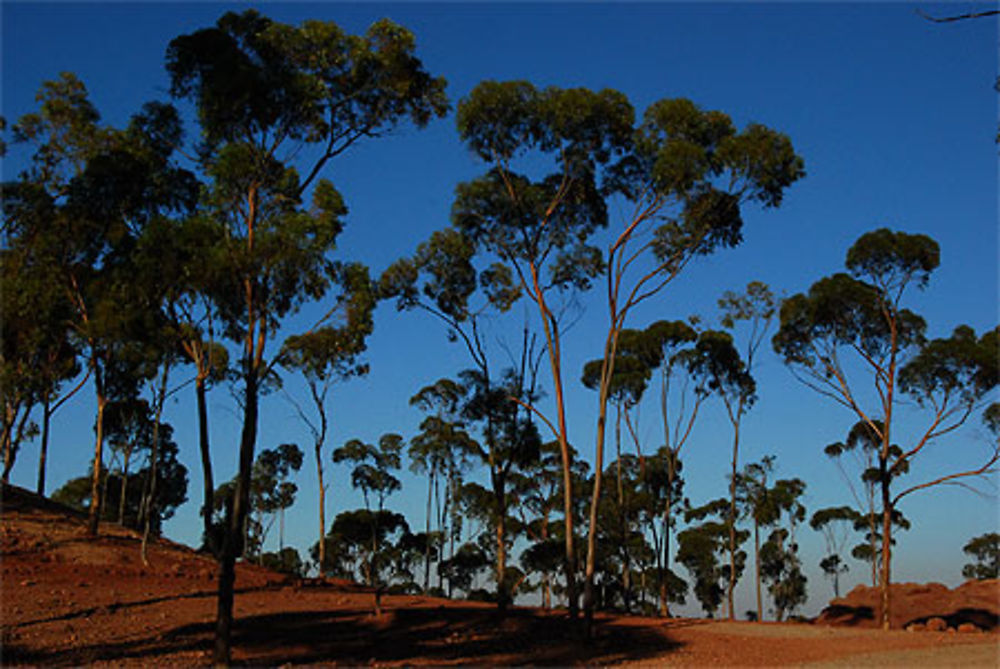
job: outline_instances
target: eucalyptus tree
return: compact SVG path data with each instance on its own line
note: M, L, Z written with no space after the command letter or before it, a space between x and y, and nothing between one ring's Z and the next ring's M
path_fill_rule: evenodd
M612 377L607 387L608 399L615 405L615 439L616 457L614 462L616 486L615 506L618 514L612 528L600 528L602 515L605 521L609 520L608 514L600 514L601 506L591 506L590 521L588 532L588 556L594 551L594 560L588 559L587 583L591 583L597 570L597 538L599 534L615 536L615 528L622 532L633 526L637 519L631 516L639 511L631 498L639 491L632 489L632 495L627 496L623 472L623 459L621 445L621 423L624 414L637 449L637 458L634 462L642 471L636 473L637 477L644 472L645 462L635 430L628 413L638 407L650 379L652 370L642 332L633 330L622 330L619 339L619 349ZM626 610L630 610L631 576L630 552L624 536L608 539L614 547L622 549L622 579L623 597ZM584 364L582 384L592 390L601 390L601 375L605 364L603 359L596 359ZM594 490L598 491L602 477L595 471ZM658 347L653 350L654 355L659 353ZM598 462L604 457L601 452Z
M367 374L369 366L360 359L367 346L366 340L373 330L373 312L376 301L376 290L366 267L358 263L349 263L336 266L337 282L344 290L336 297L334 310L340 322L336 325L326 325L303 335L291 336L285 341L281 364L287 369L300 372L305 379L315 413L311 416L289 395L298 414L312 434L319 495L319 567L321 574L325 564L325 544L323 538L326 532L325 499L326 490L322 452L330 430L326 401L333 384Z
M509 546L512 539L510 527L517 519L511 514L518 501L511 486L516 482L516 470L528 468L540 455L541 439L532 415L525 407L537 399L535 387L535 370L530 367L531 351L527 338L521 352L521 369L508 369L498 383L492 383L475 370L466 370L461 376L466 394L462 406L461 414L467 426L476 426L483 434L483 445L477 439L468 442L475 457L488 467L490 478L489 493L481 503L484 518L495 532L495 545L491 552L495 557L495 577L497 585L497 605L503 612L513 600L513 585L509 578L510 565L508 560Z
M741 353L742 366L746 375L752 378L757 353L767 334L776 312L776 303L774 295L767 285L758 281L751 281L742 294L728 291L719 299L718 304L722 312L722 326L735 334L740 324L746 322L746 331ZM730 463L730 527L734 529L737 512L736 485L742 420L756 400L755 386L753 392L743 389L738 392L718 392L733 430L732 456ZM735 553L735 534L730 535L731 569L734 569L732 557ZM731 589L727 594L732 618L733 608L733 593ZM761 613L758 606L758 620Z
M969 579L983 580L1000 578L1000 535L996 532L990 532L970 539L963 548L963 552L970 556L974 561L963 566L962 577Z
M694 346L680 353L683 358L687 373L696 380L696 384L722 400L735 432L733 455L730 466L735 468L739 429L739 421L735 419L749 408L756 399L756 383L734 343L731 335L727 332L707 330L700 333ZM738 576L738 538L735 502L735 474L730 473L729 517L725 525L728 532L729 574L726 593L730 619L734 619L733 593Z
M136 252L142 259L140 264L150 276L146 279L159 286L164 339L163 364L165 374L154 394L163 398L170 367L186 362L195 367L194 385L203 495L201 511L205 539L210 550L218 557L212 514L216 505L213 498L215 487L211 453L207 394L211 387L227 379L229 372L229 352L217 338L217 328L220 324L220 304L234 299L225 293L227 265L224 232L201 210L179 219L161 219L146 228L138 241Z
M688 374L688 367L694 360L690 351L699 336L693 326L682 321L660 321L653 323L642 331L638 345L639 357L652 371L659 371L659 400L664 442L647 464L643 482L655 497L663 500L662 517L662 536L657 539L655 525L651 524L658 561L657 574L661 615L670 616L669 605L671 601L683 602L683 593L679 588L670 585L678 583L670 569L670 535L677 509L674 502L680 499L682 486L680 452L690 436L701 406L710 394L705 376ZM679 600L670 593L679 594Z
M851 532L854 528L859 515L855 509L847 505L839 507L829 507L817 510L810 519L810 526L813 530L822 532L826 549L826 554L821 560L819 565L823 572L831 579L835 597L839 597L839 577L850 569L842 555Z
M910 286L925 287L941 256L938 244L926 235L895 232L884 228L862 235L848 251L845 264L850 274L840 273L817 281L806 294L795 295L783 302L780 315L781 325L772 344L801 381L850 410L872 430L878 443L877 470L881 518L880 619L883 628L889 629L891 609L890 589L893 519L899 502L913 492L982 475L1000 458L1000 442L994 444L977 463L932 474L930 478L893 494L893 483L929 445L958 430L1000 382L998 328L977 336L970 326L958 326L949 337L926 341L924 319L905 307L903 299ZM905 394L928 416L926 427L919 430L913 440L895 451L893 440L899 394ZM874 401L858 391L857 377L866 374Z
M143 450L150 450L151 445L152 421L149 403L137 397L109 401L105 417L106 425L105 429L108 443L113 453L121 454L120 476L121 488L119 495L118 524L124 524L125 501L128 494L125 488L129 482L129 467L133 456L138 455Z
M373 587L375 596L374 605L376 614L381 614L381 598L383 585L377 578L381 568L380 542L386 530L380 527L380 522L386 513L385 502L388 497L401 488L401 481L392 473L400 468L403 439L400 435L389 433L381 436L377 445L368 444L354 438L333 451L333 462L354 464L351 473L351 483L353 488L361 490L370 525L369 585Z
M799 546L793 541L796 526L805 520L805 508L799 500L805 490L805 483L800 479L780 479L769 485L769 477L774 469L775 456L766 456L759 462L749 463L737 474L735 486L739 515L750 518L753 524L755 563L755 584L757 604L756 620L763 620L761 589L762 577L771 584L769 588L775 603L775 611L780 621L785 612L805 596L804 583L797 554ZM763 548L760 541L760 529L778 525L784 519L788 520L788 528L780 527L771 532ZM786 545L788 538L793 539Z
M561 450L558 441L552 440L541 444L537 457L513 475L521 523L529 544L520 555L520 563L530 573L539 573L541 578L536 587L541 589L543 608L552 608L552 596L557 588L552 576L559 571L564 551L560 546L559 527L553 517L562 504L562 483ZM574 481L586 481L589 468L586 461L578 459L575 449L570 446L574 470ZM579 485L574 482L574 489L579 489Z
M738 485L743 494L741 501L745 506L745 511L754 521L755 556L758 605L757 620L763 620L760 599L760 583L762 579L767 582L777 620L781 621L787 611L793 610L806 600L805 577L802 573L795 533L796 527L805 520L806 509L800 500L805 490L805 483L800 479L780 479L768 486L766 475L773 465L773 459L765 458L761 463L752 463L746 467ZM777 526L769 535L762 547L759 542L759 531L761 527ZM780 526L784 519L786 526Z
M252 479L252 491L253 505L260 518L259 522L263 529L260 539L261 549L273 520L267 525L263 524L263 515L278 515L280 519L279 530L279 551L283 549L284 529L284 511L293 505L298 488L296 484L288 479L301 468L303 456L302 452L296 444L286 443L275 448L262 450L255 461Z
M455 228L447 228L435 232L418 247L413 257L400 259L387 268L379 280L382 296L395 299L399 310L420 310L433 316L446 326L449 340L463 343L473 364L472 368L463 373L460 385L465 396L461 404L461 418L478 426L482 443L473 451L476 457L489 467L497 534L496 573L499 592L504 588L507 561L506 532L507 483L514 467L527 461L520 453L523 449L517 428L511 429L512 423L531 423L524 415L535 392L540 355L536 345L536 336L525 326L517 352L503 339L501 343L513 370L497 370L495 355L486 338L487 324L491 316L507 313L523 294L508 266L495 262L483 268L477 266L477 249L472 238ZM508 598L502 594L496 598L501 609L507 606ZM449 486L449 494L457 492L457 487Z
M30 253L34 262L49 268L52 283L57 284L72 308L66 323L84 358L97 398L96 434L88 531L95 535L100 514L100 476L104 442L103 417L108 401L106 372L113 360L157 327L155 302L150 299L150 287L134 281L133 249L144 228L159 218L189 212L198 188L193 176L173 162L174 144L169 140L180 136L180 120L171 106L148 102L123 131L101 126L98 112L90 102L84 85L72 74L64 73L59 80L45 83L38 95L39 111L22 116L14 127L15 140L35 145L30 167L13 183L5 184L5 221L14 249Z
M0 311L3 315L3 326L0 330L0 386L3 390L0 418L0 442L3 454L3 480L7 481L21 444L33 431L32 411L37 405L41 407L39 434L39 458L36 492L45 495L46 465L52 415L81 389L89 377L80 375L77 347L71 338L67 325L72 313L72 308L60 286L50 280L48 270L34 261L29 250L4 249L0 254ZM67 390L63 386L77 378Z
M364 35L350 35L331 22L309 20L296 27L273 21L252 10L222 15L215 26L173 39L167 52L172 95L190 100L197 109L202 141L198 153L208 183L204 206L211 219L226 232L228 293L235 296L223 309L227 336L241 346L238 369L242 391L243 416L236 495L230 524L222 543L215 662L229 663L234 564L240 527L247 512L249 485L256 438L260 384L281 356L266 353L284 318L308 301L322 298L336 276L328 256L342 227L346 206L331 182L319 177L329 162L361 140L386 134L407 118L419 127L447 111L443 81L428 74L415 56L415 39L409 31L385 19L374 23ZM311 157L301 173L290 163L294 156ZM303 207L303 198L312 191L312 207Z
M160 444L156 474L159 480L156 489L157 499L148 522L152 536L160 536L162 529L162 524L173 516L177 509L187 501L188 474L185 465L178 460L179 448L173 437L173 427L165 422L159 427ZM139 531L145 530L146 518L140 519L140 511L143 504L144 484L153 474L148 463L125 478L120 471L113 471L102 465L100 472L100 485L107 493L105 501L101 506L100 519L109 522L116 522L121 506L120 494L125 493L121 525ZM92 473L69 480L52 493L51 499L83 511L88 511L91 500ZM150 448L152 430L147 426L137 447L147 452Z
M463 471L468 468L470 456L481 448L463 428L459 420L460 403L465 392L461 385L450 379L440 379L433 384L423 387L409 400L411 404L430 414L421 422L419 434L412 438L408 450L412 471L428 475L428 487L425 522L424 569L424 592L429 591L431 558L432 552L436 552L439 560L443 558L446 539L454 534L454 528L447 532L443 529L453 512L454 496L460 484ZM440 481L445 478L445 502L441 504ZM431 533L431 520L436 516L438 523L437 533ZM437 505L436 514L432 510L432 504L436 499ZM432 544L436 544L436 551L432 550Z
M729 588L728 583L735 573L720 562L720 557L729 554L728 540L730 533L729 524L728 499L720 498L698 507L685 509L685 519L690 526L678 534L678 544L677 561L683 565L693 578L693 593L701 604L704 611L711 617L722 603ZM740 549L736 555L735 579L740 578L745 565L746 553ZM739 546L748 538L749 532L737 529L736 534ZM695 525L691 521L700 521Z
M867 562L870 567L872 587L879 586L881 552L879 548L882 538L879 528L881 513L878 495L880 490L882 474L878 465L878 456L880 449L880 439L878 430L884 429L882 421L873 421L875 429L862 419L853 425L844 441L831 443L824 448L825 454L834 460L850 491L856 507L853 519L854 529L863 533L864 542L852 548L852 555L857 559ZM907 529L910 525L895 508L892 512L892 523L901 529ZM892 444L889 449L890 458L898 458L903 452L897 444ZM845 462L847 455L853 456L853 471L849 472ZM906 470L900 469L891 474L894 478L903 474Z
M387 510L371 510L366 507L338 513L324 539L328 543L326 573L353 580L361 580L374 585L376 613L381 600L381 592L392 576L385 572L392 564L393 537L398 537L397 544L403 542L409 534L409 527L403 515ZM313 556L319 554L314 547Z
M622 197L631 213L613 232L605 255L609 324L603 352L596 443L597 472L602 466L607 401L612 383L619 338L631 310L661 292L695 258L742 242L742 207L752 201L766 208L779 207L786 189L804 174L802 159L796 155L788 137L756 122L739 132L724 112L703 110L689 100L681 98L659 100L648 107L635 130L626 155L611 169L606 189ZM600 493L600 479L598 475L591 507L592 521Z
M561 314L556 295L587 288L603 268L600 250L588 242L594 231L607 225L607 207L599 187L599 172L630 139L634 110L622 94L608 90L597 92L584 89L537 88L525 81L498 82L486 80L475 87L458 105L457 124L462 141L489 167L486 174L458 186L452 212L453 225L471 240L477 248L496 257L520 289L537 307L548 353L556 411L553 427L563 460L565 560L564 568L571 616L576 616L578 609L572 522L572 479L563 387ZM539 177L516 171L522 159Z

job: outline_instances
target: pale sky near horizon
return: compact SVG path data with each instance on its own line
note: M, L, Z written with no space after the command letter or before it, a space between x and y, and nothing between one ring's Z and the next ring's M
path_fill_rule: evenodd
M862 233L882 226L930 235L941 244L942 261L926 292L912 291L909 306L927 319L929 336L945 336L963 322L980 332L998 323L997 168L997 21L988 19L934 25L915 13L958 13L983 3L740 3L545 4L263 3L255 6L276 20L297 23L308 18L331 20L356 33L384 15L412 30L428 71L446 78L453 106L482 79L526 79L538 85L611 87L626 93L638 112L662 97L683 97L730 114L739 128L753 120L787 133L806 164L807 176L789 190L780 210L747 209L744 245L695 262L680 279L630 322L633 327L700 314L710 324L718 319L715 299L759 279L784 296L804 291L822 277L843 269L845 251ZM65 4L5 2L0 9L2 25L2 113L10 123L32 109L39 84L68 69L81 77L106 122L120 126L145 100L167 98L164 52L171 38L212 24L224 11L252 4L152 3ZM460 145L452 114L421 131L405 127L385 138L355 147L327 171L351 208L338 249L339 257L362 260L377 273L447 223L455 185L485 169ZM418 313L397 314L391 304L380 305L369 349L371 375L334 389L330 405L333 427L328 451L354 437L373 442L386 431L413 437L422 416L406 402L420 387L470 366L460 346L448 343L441 325ZM760 400L745 422L742 463L776 454L779 475L805 479L808 511L852 501L835 468L822 454L823 445L843 438L855 417L798 383L766 345L758 371ZM998 528L995 476L982 497L954 487L916 495L902 508L914 527L899 535L894 580L958 583L967 539ZM586 313L567 335L565 371L571 439L586 458L592 458L596 396L578 383L582 363L599 355L607 320L599 289L581 297ZM264 399L258 450L294 440L307 452L298 501L286 516L286 541L305 554L315 539L316 487L308 434L287 402L279 394ZM718 405L707 408L685 453L686 494L697 504L725 494L731 431ZM92 454L93 392L89 387L58 414L53 427L48 491L83 473ZM166 408L189 473L189 501L165 527L168 537L194 545L199 541L199 476L193 392L183 392ZM914 483L943 468L971 463L988 448L978 415L960 435L934 445L909 476ZM234 473L239 420L235 403L222 387L213 393L210 406L217 482ZM822 538L805 526L798 531L812 596L804 611L815 614L833 591L816 567L823 550ZM389 503L423 529L424 481L404 470L404 490ZM360 505L343 468L335 466L326 517ZM38 445L23 446L11 480L33 489ZM639 425L649 453L659 445L657 408L651 398ZM898 434L911 437L924 423L917 409L906 408ZM3 165L3 179L13 178L25 154L13 146ZM866 566L852 560L843 590L865 580ZM742 580L738 612L751 608L751 578ZM497 326L496 338L514 331Z

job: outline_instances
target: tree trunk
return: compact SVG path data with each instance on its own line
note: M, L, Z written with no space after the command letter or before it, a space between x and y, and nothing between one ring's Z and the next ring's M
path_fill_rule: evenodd
M98 381L99 375L95 374L95 381L97 398L96 437L94 461L92 473L91 492L91 500L88 517L88 536L97 536L101 507L100 480L103 458L103 424L104 412L107 402L103 392L103 385Z
M506 571L506 517L507 513L504 486L501 478L500 488L497 492L498 519L496 530L497 552L497 582L498 610L503 613L508 609L510 594L507 586Z
M631 596L630 589L631 584L630 580L631 574L630 557L628 549L628 535L629 531L622 475L621 456L621 404L617 402L616 411L615 438L616 446L616 468L617 490L619 513L619 520L623 534L623 539L621 547L623 556L622 573L623 603L626 613L630 613Z
M541 314L545 332L557 408L558 434L563 473L563 484L565 539L565 560L564 564L569 615L573 619L578 618L578 609L576 575L576 560L574 548L572 476L572 458L569 449L565 411L565 404L561 373L561 354L558 327L554 317L550 315L538 283L537 268L532 266L535 294Z
M755 579L756 591L757 621L763 621L761 586L760 551L759 532L759 524L755 517L754 522L755 563Z
M431 468L428 483L428 494L425 517L425 540L424 563L424 580L423 593L426 595L429 591L430 567L431 522L434 485L436 474L436 469Z
M128 469L131 452L131 446L123 453L122 477L121 475L120 496L118 514L118 525L124 525L125 503L126 499L128 476Z
M663 552L663 569L660 580L661 614L665 617L670 617L669 600L669 589L668 585L670 570L669 566L670 562L669 554L670 538L670 523L672 511L672 496L674 483L676 476L676 454L668 448L667 490L663 517L664 521Z
M235 561L245 542L244 530L249 504L249 491L256 437L258 412L257 370L253 368L244 373L245 381L244 419L242 429L239 454L239 468L229 521L223 535L218 596L218 602L213 662L217 665L229 666L231 657L231 631L233 619L233 590L235 574Z
M319 566L319 574L322 578L326 567L325 516L325 491L324 476L321 453L323 440L317 438L314 449L316 464L318 481L319 507L319 548L318 552Z
M199 373L196 383L197 413L199 436L199 445L203 474L203 502L202 511L205 542L212 554L219 558L220 551L212 524L212 520L214 505L214 484L213 469L210 451L209 430L207 411L207 399L206 378Z
M587 545L587 559L585 573L584 602L585 618L585 631L587 638L591 638L592 633L594 601L595 595L594 586L596 551L597 518L603 472L603 456L606 432L607 412L611 380L614 370L618 333L612 321L612 326L605 343L599 390L599 409L596 438L594 484L590 506ZM571 601L570 615L575 617L575 602ZM566 507L569 514L568 488L566 488ZM618 429L620 433L620 410ZM619 444L619 462L620 460L620 442ZM564 432L562 423L560 429ZM567 581L567 591L570 585Z
M733 421L734 433L733 453L731 465L730 501L728 524L729 538L729 555L730 559L729 568L730 577L727 586L727 598L730 620L735 620L734 603L734 591L736 579L736 530L735 526L736 520L736 485L739 439L739 421Z
M39 461L37 486L36 491L39 496L45 496L46 463L50 426L51 410L50 399L47 393L43 403L43 415Z
M4 411L2 435L0 435L0 441L2 441L3 459L3 473L2 480L4 484L8 483L9 474L12 464L12 455L11 451L12 439L16 417L16 413L9 404L5 402Z
M883 507L882 530L881 563L881 587L880 610L881 626L883 630L891 630L891 594L890 590L891 582L890 577L891 555L891 527L892 511L888 479L886 475L882 482L882 501ZM887 469L883 460L883 470Z
M164 364L159 386L156 392L151 454L150 459L150 468L149 485L144 498L141 516L143 520L143 534L141 546L141 556L143 563L147 564L147 547L152 525L151 517L158 513L156 506L160 437L160 429L163 407L165 403L170 366L169 362Z
M4 483L9 483L9 474L14 464L19 447L22 441L25 427L31 412L31 408L30 403L25 405L25 409L17 425L17 429L9 432L5 441L4 456L4 465L2 479Z

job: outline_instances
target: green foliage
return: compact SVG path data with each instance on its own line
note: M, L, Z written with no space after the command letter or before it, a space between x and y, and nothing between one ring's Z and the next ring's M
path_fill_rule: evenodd
M456 551L455 555L442 561L438 568L451 585L469 593L474 577L489 567L491 562L490 556L484 551L482 547L474 543L465 543Z
M1000 578L1000 533L990 532L973 538L963 547L963 551L973 558L974 562L966 564L962 570L963 577L969 579L983 580Z
M155 513L150 519L150 531L156 537L161 533L163 522L170 519L181 505L187 501L188 469L177 459L179 448L172 438L173 429L170 425L161 423L159 430L160 443L158 451L156 495L154 502ZM150 468L148 464L134 472L130 472L124 480L120 471L110 471L102 466L100 473L100 485L107 490L107 498L101 502L101 521L117 522L123 484L125 489L124 526L141 531L140 508L143 494L149 484ZM51 494L53 500L81 510L88 510L91 502L91 473L70 480ZM143 448L148 449L150 444L146 443Z
M306 566L302 561L301 557L296 549L291 547L284 547L280 551L274 552L266 552L261 555L261 564L265 567L290 576L301 578L305 576L306 570Z
M366 349L366 341L373 329L373 319L372 314L376 304L376 289L369 277L368 269L359 263L335 263L331 268L333 279L342 289L333 301L330 311L340 315L341 324L337 326L327 325L301 335L294 335L287 338L283 344L282 364L290 369L299 370L308 378L322 385L327 379L342 380L367 373L368 365L359 361L359 357Z
M852 275L866 278L889 296L896 296L914 279L919 287L926 287L931 273L938 267L940 260L940 250L937 242L925 235L897 232L882 228L861 236L848 251L845 263Z
M750 374L734 345L732 336L726 332L707 330L700 333L693 347L683 350L676 354L677 359L695 381L700 392L715 394L736 402L742 401L744 406L751 406L756 397L756 383Z
M801 563L798 557L798 545L792 540L790 530L783 528L778 528L771 533L761 549L761 578L768 583L768 590L771 595L777 620L782 621L787 613L793 612L807 600L806 579L801 570Z
M356 439L352 439L333 452L333 463L345 462L354 464L351 474L352 488L361 489L367 509L371 509L369 495L374 494L378 500L377 509L381 511L388 496L401 489L401 482L391 472L400 468L400 455L404 444L401 435L389 433L381 436L376 447Z
M701 521L698 525L690 526L678 534L678 544L677 561L683 565L694 579L693 592L707 614L711 617L722 603L730 576L729 565L721 563L720 558L728 554L730 530L728 522L729 512L729 500L721 498L699 507L687 509L684 519L689 523L694 520ZM745 551L738 549L735 555L736 581L740 578L744 570L747 556ZM742 545L750 535L746 530L736 530L736 546ZM704 520L713 516L721 520Z
M325 538L327 557L326 573L362 581L370 585L381 587L390 580L393 554L398 551L398 547L408 541L409 527L403 515L385 510L355 509L338 514ZM313 547L313 560L318 556L318 547Z
M384 134L406 116L419 127L447 111L443 79L430 77L413 53L416 41L410 32L386 19L374 23L363 36L348 35L332 22L308 20L298 27L277 23L251 9L242 13L228 12L212 27L174 39L170 45L166 61L174 96L196 97L206 141L212 144L233 140L241 128L282 128L292 140L318 142L337 137Z
M964 405L972 406L1000 383L1000 349L998 339L1000 335L1000 327L988 331L978 338L971 326L956 327L950 338L935 339L926 343L914 357L899 372L899 386L902 391L910 395L919 406L931 405L939 406L941 402L952 398Z
M282 444L275 449L266 449L260 452L254 464L251 491L253 506L259 513L268 514L281 511L292 506L297 490L297 485L287 480L292 472L297 472L302 466L303 454L296 444Z

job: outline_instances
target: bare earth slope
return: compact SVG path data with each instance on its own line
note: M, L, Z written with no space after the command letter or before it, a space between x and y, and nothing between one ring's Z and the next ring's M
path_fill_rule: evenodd
M700 620L599 616L595 640L582 642L577 628L561 614L519 607L501 619L488 604L409 596L385 596L383 616L371 616L372 593L354 584L330 581L294 582L272 572L249 565L238 566L234 660L239 664L276 666L281 664L400 665L624 664L701 666L708 665L923 665L998 666L997 634L914 633L810 625L731 623ZM67 666L85 664L184 666L208 664L215 609L215 567L212 559L165 540L150 546L148 566L142 563L136 534L107 524L96 541L85 537L85 518L27 492L4 486L0 530L0 642L0 663Z

